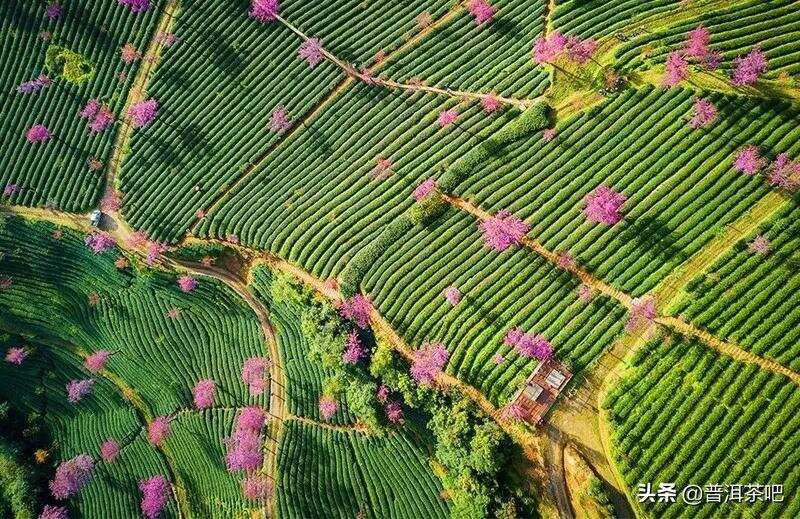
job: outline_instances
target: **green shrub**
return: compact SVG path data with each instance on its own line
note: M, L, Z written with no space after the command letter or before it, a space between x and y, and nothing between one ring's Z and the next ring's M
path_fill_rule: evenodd
M52 44L46 49L45 67L55 73L61 78L67 82L76 85L82 84L90 79L94 76L95 66L86 57L67 48L57 45Z

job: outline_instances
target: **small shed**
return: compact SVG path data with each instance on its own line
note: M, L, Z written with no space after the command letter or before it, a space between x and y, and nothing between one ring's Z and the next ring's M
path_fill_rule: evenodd
M572 377L570 370L562 363L552 357L539 363L520 389L516 392L511 401L524 411L523 419L530 423L538 425L542 424L545 416Z

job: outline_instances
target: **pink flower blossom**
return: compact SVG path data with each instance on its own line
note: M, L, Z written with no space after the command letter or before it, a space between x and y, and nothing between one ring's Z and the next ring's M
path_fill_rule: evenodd
M449 353L442 343L434 342L435 343L425 342L422 347L412 353L412 364L410 370L411 376L417 382L424 385L431 385L435 379L437 375L441 373L449 358Z
M732 75L732 85L739 86L752 85L756 83L760 75L767 71L768 63L765 54L757 47L744 57L737 57L734 61L734 69Z
M581 284L578 289L578 296L579 300L585 303L590 301L592 296L591 290L589 286L584 284Z
M16 91L23 94L36 93L40 92L43 88L52 84L52 82L48 76L44 74L40 74L35 80L29 81L24 82L17 86Z
M505 210L501 210L494 216L482 222L479 226L479 230L483 236L486 246L498 251L503 251L513 245L519 245L524 237L530 231L530 226L516 216Z
M339 404L336 400L331 397L327 396L323 396L319 401L319 408L320 414L324 420L328 421L332 418L339 409Z
M161 447L171 431L170 430L170 418L166 416L161 416L154 419L148 426L148 438L151 444Z
M84 454L80 454L71 459L63 462L56 468L53 480L48 484L53 497L58 500L62 500L67 499L77 494L91 479L94 468L94 463L90 455Z
M516 344L516 348L519 354L525 357L535 358L541 360L545 360L551 358L553 355L553 349L549 341L539 334L525 333Z
M483 110L487 113L492 113L499 109L501 105L500 100L496 96L492 94L488 94L481 98L481 103Z
M370 175L371 178L379 180L383 180L392 174L393 162L389 158L378 157L375 167L371 170Z
M166 317L173 320L177 320L180 316L180 309L176 307L173 307L168 310L165 314Z
M198 285L198 281L193 277L188 275L184 275L177 278L177 283L183 293L191 293L196 289Z
M688 77L688 65L681 51L676 51L669 54L666 61L665 73L662 79L662 85L668 88L674 87L684 80Z
M118 0L118 3L128 8L133 13L139 13L144 12L150 9L150 0Z
M684 47L684 52L685 56L699 60L705 59L709 52L708 46L710 42L710 33L708 29L701 25L688 33L687 40Z
M791 190L795 190L800 184L800 162L790 160L787 153L781 153L776 158L775 162L773 163L767 176L767 180L770 185L777 187Z
M504 406L501 411L501 417L505 420L524 420L527 414L524 408L520 405L514 402L510 402Z
M46 505L38 517L38 519L68 519L68 512L66 508L57 506L50 505Z
M116 246L116 242L114 240L108 233L97 232L92 234L87 235L84 240L86 246L96 254L100 254L112 249Z
M771 250L771 245L767 237L762 234L758 234L754 239L749 245L748 248L749 252L755 254L759 254L763 256L767 255Z
M105 350L99 350L86 357L84 361L84 365L88 371L96 374L103 370L112 352Z
M240 410L235 423L233 435L226 442L228 446L228 451L226 455L226 464L229 471L250 470L258 469L263 463L263 455L262 451L263 437L261 432L265 424L266 417L264 412L260 407L250 406Z
M557 254L557 266L562 269L569 270L575 268L576 262L574 256L568 251L559 251Z
M129 107L127 114L134 128L141 128L150 124L156 117L158 109L158 102L154 99L149 99L147 100L141 101Z
M268 377L268 371L271 364L269 359L265 357L250 357L244 363L241 372L241 376L242 380L248 387L250 395L254 396L261 395L266 388Z
M591 38L585 39L581 39L570 35L566 40L565 46L567 58L568 59L580 65L585 65L592 57L596 51L598 46L597 41Z
M49 20L53 21L61 17L63 13L62 7L59 3L54 1L55 2L50 2L47 6L45 10L45 15Z
M584 198L585 207L583 211L587 219L591 222L601 223L607 225L613 225L621 221L623 217L620 211L621 207L627 199L625 195L617 192L602 183Z
M146 250L145 263L149 266L151 266L160 258L161 254L167 250L167 247L163 244L156 242L147 241L146 246Z
M753 176L766 165L766 161L761 157L759 149L756 147L751 145L745 147L738 151L734 159L733 165L735 169L749 176Z
M538 37L534 43L533 56L534 62L538 64L553 63L561 56L565 49L567 40L559 31L554 31L546 37Z
M5 361L11 364L20 365L24 362L28 355L24 348L20 347L11 347L6 351Z
M100 207L103 211L110 212L115 212L119 210L122 202L120 197L118 193L112 189L106 192L104 196L100 202Z
M352 298L342 301L339 309L339 313L342 318L353 321L360 329L366 329L369 324L372 306L370 300L366 297L360 294L356 294Z
M703 65L706 69L711 71L716 70L719 66L722 60L722 54L717 51L709 51L706 56L704 60Z
M194 404L196 408L200 410L208 408L212 406L216 389L215 381L210 379L202 379L197 382L192 391Z
M147 234L142 231L136 231L131 234L125 238L125 242L128 247L131 248L137 249L141 248L147 244Z
M444 291L443 296L452 306L456 306L460 302L461 296L460 292L457 287L453 286L448 286Z
M66 384L67 398L70 403L77 403L90 393L95 381L92 379L84 379L82 380L71 380Z
M140 53L132 43L125 43L121 49L120 54L121 60L126 64L130 64L140 59L141 55Z
M249 430L258 432L264 427L266 419L265 412L260 407L254 406L248 406L241 409L237 418L235 426L236 430Z
M497 366L505 362L505 358L503 355L499 354L495 354L492 358L493 364L494 362Z
M277 133L281 133L291 128L291 123L289 119L287 109L282 105L278 105L270 116L269 127L270 131Z
M655 299L651 297L647 298L634 298L632 301L628 319L626 323L625 331L632 332L642 327L649 327L652 323L657 314Z
M356 364L365 357L364 349L359 339L357 332L352 331L346 336L345 346L345 350L342 355L342 361L346 364L352 365Z
M450 110L445 110L439 113L437 120L439 126L443 128L448 126L452 124L457 120L458 116L458 112L454 109L448 109Z
M114 115L108 107L102 106L89 124L89 131L94 134L101 133L111 125L114 121Z
M520 341L523 337L525 332L521 327L515 327L508 330L504 336L503 343L508 346L514 346L518 345Z
M479 26L492 21L495 11L494 7L489 4L486 0L471 0L468 6L469 13L474 17L475 23Z
M543 131L542 136L544 141L546 142L550 142L555 138L557 133L555 128L548 128Z
M710 101L699 97L695 99L693 108L694 114L689 123L690 126L695 129L702 127L706 127L713 123L717 117L717 110L714 104Z
M169 48L178 42L179 40L175 34L171 32L167 32L159 31L156 36L156 41L165 47Z
M434 179L429 177L422 182L416 187L412 193L412 197L418 202L425 198L429 194L436 188L436 183Z
M264 476L257 474L249 474L242 482L242 491L244 496L251 501L263 502L269 499L274 493L274 488L271 482Z
M390 423L394 425L402 425L404 422L404 414L401 402L395 401L391 401L386 404L384 408L387 418Z
M318 65L323 59L324 53L321 40L318 38L309 38L302 43L298 52L299 57L307 62L312 69Z
M172 492L171 485L163 475L157 475L139 482L139 488L142 493L142 499L140 505L141 510L144 516L149 519L154 519L158 517L166 506L170 498Z
M120 451L120 447L118 443L113 439L109 438L102 443L100 447L100 451L102 459L106 462L113 462L118 456Z
M278 0L252 0L251 7L249 14L250 16L260 22L265 23L276 20L280 9L280 5Z
M378 402L382 404L386 404L390 393L390 389L385 385L381 384L378 388L376 392L376 398Z
M29 143L40 143L48 141L51 138L51 134L47 127L41 124L34 124L26 133L26 138Z

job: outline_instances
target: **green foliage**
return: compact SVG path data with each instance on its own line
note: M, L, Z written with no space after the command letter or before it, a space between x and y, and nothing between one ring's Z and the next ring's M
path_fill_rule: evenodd
M34 511L33 492L28 481L29 468L22 465L18 460L19 452L7 441L0 436L0 512L6 516L18 519L33 519L35 515Z
M445 213L447 206L440 191L436 190L421 200L416 203L408 210L407 215L408 219L415 225L426 225Z
M94 76L95 66L84 56L65 47L53 44L47 48L45 62L45 68L53 72L66 82L74 85L78 85L86 82Z

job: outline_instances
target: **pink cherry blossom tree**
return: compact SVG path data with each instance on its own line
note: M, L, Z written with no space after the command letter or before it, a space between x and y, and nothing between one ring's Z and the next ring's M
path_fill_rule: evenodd
M449 109L443 111L439 113L437 120L438 125L442 128L444 128L454 124L458 117L458 112L454 109Z
M319 401L319 408L320 414L324 420L329 421L335 414L339 409L339 403L333 398L329 396L322 396Z
M555 128L548 128L544 130L543 129L542 136L544 141L546 142L550 142L556 138L557 132Z
M441 342L425 342L421 347L412 353L412 364L410 370L411 376L417 383L425 385L431 385L437 376L441 373L449 358L449 353Z
M591 289L588 285L582 284L578 288L578 296L579 300L585 303L590 301L592 298L592 293Z
M590 221L612 226L622 220L623 216L620 209L627 199L625 195L617 192L602 183L584 198L584 202L585 206L583 211L586 218Z
M493 363L497 365L499 365L505 362L505 358L503 355L499 354L495 354L492 358Z
M405 420L404 419L404 413L402 405L399 401L389 401L384 407L384 409L387 419L391 425L403 425Z
M483 236L485 245L490 248L499 251L503 251L514 245L519 245L530 229L530 225L506 210L501 210L494 216L482 222L479 226L479 230Z
M249 474L242 482L242 491L244 496L251 501L263 502L269 499L274 493L274 488L271 482L265 477L259 474Z
M38 519L68 519L68 510L64 507L50 505L46 505L38 517Z
M674 51L668 55L666 62L664 75L662 78L662 85L668 88L674 87L687 78L689 70L687 62L682 51Z
M63 13L63 8L57 1L53 1L48 3L45 10L45 15L50 21L54 21L60 18Z
M549 64L554 65L559 58L565 52L567 40L559 31L554 31L545 37L541 36L536 39L534 43L533 56L535 63L540 64Z
M527 414L522 406L514 402L510 402L502 408L500 415L505 420L517 420L519 421L524 420Z
M688 33L683 52L686 57L693 58L697 60L703 60L709 55L710 31L702 25L699 25L698 27Z
M263 439L262 430L265 424L266 417L263 410L255 406L249 406L240 410L235 423L233 435L227 440L228 450L226 457L226 464L229 471L233 472L241 470L255 470L263 464L263 456L262 449Z
M771 245L767 237L762 234L758 234L754 239L749 245L748 248L749 252L760 255L765 256L769 254L771 250Z
M324 58L324 51L321 40L318 38L309 38L302 43L298 52L299 57L307 62L312 69L316 67Z
M385 384L381 384L376 391L376 400L382 404L387 404L390 393L390 390Z
M342 361L346 364L355 365L366 356L363 346L356 331L352 331L346 336L345 345L345 349L342 355Z
M154 99L150 99L141 101L129 107L127 114L134 128L142 128L147 126L152 123L156 116L158 111L158 102Z
M44 74L40 74L35 80L27 81L20 84L16 87L16 92L22 94L27 94L38 93L44 88L52 84L52 82L48 76Z
M77 403L90 393L95 382L93 379L83 379L81 380L71 380L66 384L67 398L70 403Z
M198 281L193 277L189 275L184 275L177 278L177 283L183 293L190 293L197 289Z
M796 190L800 184L800 162L796 161L791 161L787 153L780 153L771 166L767 176L767 182L772 186L790 190Z
M436 183L433 178L429 177L422 182L416 187L412 193L412 197L418 202L425 198L429 194L436 189Z
M109 463L114 461L118 457L120 450L120 446L116 440L109 438L102 443L100 447L100 452L101 456L104 461Z
M739 86L754 85L758 80L759 76L763 74L768 68L768 61L765 55L760 48L756 47L744 57L737 57L734 61L734 66L731 83L735 86Z
M103 370L112 352L105 350L99 350L86 357L84 361L85 368L92 373L98 373Z
M357 294L351 298L342 301L339 308L339 313L342 318L353 321L360 329L366 329L369 325L372 306L369 299L361 294Z
M170 434L170 417L166 416L161 416L154 419L148 426L148 438L151 444L158 447L162 446L164 442Z
M492 94L488 94L481 98L481 105L484 111L488 114L490 114L498 110L501 106L501 102L496 95Z
M101 232L97 232L92 234L87 235L84 240L86 246L96 254L101 254L116 247L116 243L114 240L109 234Z
M139 482L139 488L142 494L140 506L142 512L145 517L149 519L156 519L162 512L169 501L172 490L171 486L167 479L162 475L157 475Z
M444 290L443 295L446 300L453 306L455 306L459 303L461 298L461 294L457 287L453 286L449 286Z
M37 123L30 127L30 128L26 133L26 140L30 143L41 143L46 142L51 139L52 136L51 133L46 126Z
M12 347L7 350L5 357L5 361L11 364L16 365L22 365L28 355L25 349L21 347Z
M126 7L133 13L139 13L144 12L150 9L150 0L118 0L119 4Z
M591 38L583 39L573 36L569 36L566 40L564 47L567 59L579 65L585 65L590 60L591 60L597 49L598 45L597 41Z
M59 464L55 472L54 478L50 481L49 486L52 495L55 499L62 500L67 499L75 495L85 486L90 482L94 469L94 463L92 457L86 454L80 454L72 458Z
M212 406L216 390L216 384L214 380L210 379L202 379L197 382L192 391L194 404L197 409L200 410L208 408Z
M250 16L260 22L265 23L276 20L280 10L280 5L278 0L252 0L251 7L249 14Z
M536 358L540 360L545 360L553 357L553 348L549 341L541 335L533 333L526 333L519 327L515 327L508 330L503 341L505 345L515 347L518 353L525 357Z
M625 330L629 332L633 332L640 329L648 329L657 315L655 298L649 297L647 298L634 298L632 301L628 319L625 326Z
M469 13L472 15L475 20L476 25L480 26L487 23L491 22L495 13L494 7L485 0L471 0L468 6Z
M277 133L282 133L291 128L291 122L290 122L287 109L282 105L278 105L270 116L269 127L270 131Z
M695 129L711 125L717 119L717 110L714 104L710 101L700 97L694 99L693 111L693 115L689 123L690 127Z
M753 176L766 165L766 160L761 157L760 150L756 147L751 145L743 148L736 153L733 164L735 169L749 176Z
M248 386L249 393L253 396L261 395L265 391L268 379L268 373L271 363L269 359L265 357L250 357L244 363L241 372L241 377L244 384Z

